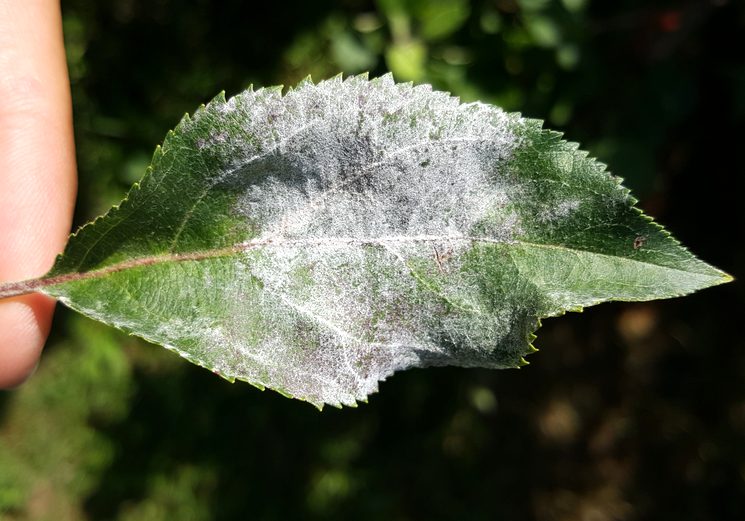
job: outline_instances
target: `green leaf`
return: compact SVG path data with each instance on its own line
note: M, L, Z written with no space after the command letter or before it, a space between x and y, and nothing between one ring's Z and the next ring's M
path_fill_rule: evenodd
M353 405L377 390L379 381L405 368L446 365L504 368L523 366L540 319L609 300L637 301L677 296L730 280L727 275L695 258L634 205L635 201L605 167L536 122L482 103L465 104L426 85L395 84L390 75L374 80L361 76L314 83L306 81L282 96L281 88L250 90L226 101L222 95L180 122L156 151L146 174L119 206L77 232L39 287L79 312L164 346L230 380L241 380L316 404Z

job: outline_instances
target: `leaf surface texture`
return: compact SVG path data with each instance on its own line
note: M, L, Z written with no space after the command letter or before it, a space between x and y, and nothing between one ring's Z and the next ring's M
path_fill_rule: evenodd
M537 122L482 103L461 104L458 99L424 86L395 83L389 75L373 80L358 76L313 83L307 80L283 95L280 88L249 90L226 101L222 95L183 120L156 151L148 171L120 205L76 233L48 276L59 282L44 290L85 314L162 345L228 379L241 380L316 404L353 405L378 389L378 382L401 369L441 365L504 368L521 366L541 319L609 300L645 300L678 296L728 280L726 275L696 258L635 207L627 190L597 162Z

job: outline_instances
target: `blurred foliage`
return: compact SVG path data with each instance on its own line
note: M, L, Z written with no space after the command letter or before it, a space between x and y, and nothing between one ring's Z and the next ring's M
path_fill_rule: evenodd
M381 393L359 409L324 411L240 384L230 384L159 349L61 309L38 373L20 389L0 394L0 520L53 520L348 519L745 520L745 343L736 327L745 303L743 285L736 283L679 300L646 304L608 305L545 323L531 367L518 371L439 369L401 373L382 385ZM145 169L154 146L184 113L224 89L231 95L251 84L291 84L309 74L318 79L341 72L380 74L390 69L398 79L429 83L469 100L482 100L546 120L623 175L644 206L703 258L739 277L745 276L745 215L740 209L744 171L738 154L745 115L745 6L735 1L465 0L285 1L257 4L230 0L63 0L65 31L73 92L81 184L77 220L79 224L116 203Z

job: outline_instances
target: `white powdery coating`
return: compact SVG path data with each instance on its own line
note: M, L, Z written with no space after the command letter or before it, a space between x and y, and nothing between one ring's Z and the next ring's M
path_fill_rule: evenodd
M542 223L547 224L553 223L559 220L564 219L577 210L581 206L581 201L577 199L571 199L562 201L550 206L546 206L538 215L538 218Z
M504 341L513 326L509 310L496 312L480 299L476 280L461 270L463 254L478 240L509 242L522 230L519 216L508 208L517 189L500 170L519 144L513 129L520 122L492 105L460 104L458 100L428 87L396 84L389 75L372 82L360 77L304 85L282 97L278 92L264 90L235 97L217 111L242 123L246 138L226 141L220 132L198 145L225 154L228 175L250 180L234 211L250 220L262 232L255 242L263 247L247 251L244 268L264 285L260 299L235 297L229 325L211 326L203 347L213 351L217 371L272 387L316 403L351 404L376 390L379 381L399 369L430 364L472 365L467 355L457 355L452 347L488 352ZM414 267L418 262L438 286L424 290ZM256 311L262 315L261 324L256 325ZM251 336L258 327L264 333Z

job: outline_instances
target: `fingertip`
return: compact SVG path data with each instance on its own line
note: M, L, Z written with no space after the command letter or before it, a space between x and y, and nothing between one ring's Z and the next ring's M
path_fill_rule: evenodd
M63 247L70 228L76 185L72 114L63 40L60 2L51 0L10 2L0 0L0 130L0 281L22 281L42 276L52 266L55 256ZM55 301L45 296L36 294L0 302L0 389L19 385L33 372L49 331Z
M40 355L48 335L54 308L54 300L43 295L35 294L12 299L0 304L0 389L8 389L18 386L28 379L33 373L38 364Z

